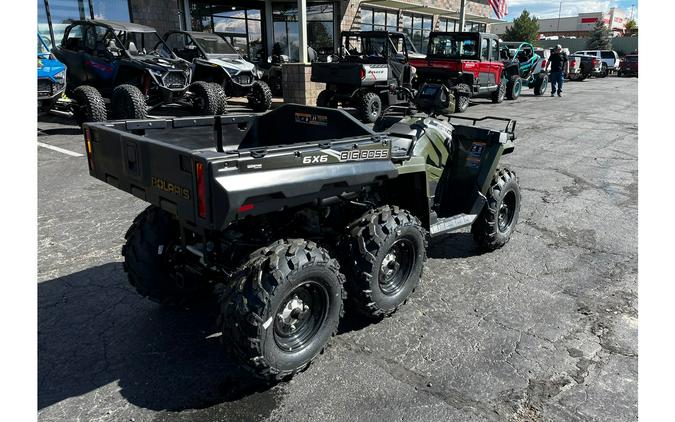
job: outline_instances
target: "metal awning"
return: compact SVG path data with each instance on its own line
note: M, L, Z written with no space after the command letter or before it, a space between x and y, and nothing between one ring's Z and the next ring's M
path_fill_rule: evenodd
M474 22L490 24L493 23L502 23L507 22L504 20L496 19L489 17L467 13L466 12L465 18L467 22ZM459 19L459 12L449 12L445 11L447 12L441 14L443 17L455 19Z
M417 2L402 0L367 0L361 2L361 5L366 5L384 7L394 9L399 9L412 12L440 15L454 13L447 9L443 9L435 7L424 5Z
M453 11L448 9L444 9L427 5L421 4L421 0L414 1L412 0L368 0L360 2L362 4L383 7L394 9L400 9L406 11L421 13L440 15L442 17L457 19L459 18L459 11ZM483 16L466 13L466 21L490 24L491 23L501 23L506 21Z

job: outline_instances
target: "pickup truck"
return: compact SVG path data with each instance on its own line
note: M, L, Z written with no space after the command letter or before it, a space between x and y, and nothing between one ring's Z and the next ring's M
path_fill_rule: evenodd
M382 132L375 132L342 110L287 104L261 115L236 115L85 123L84 136L90 175L151 204L130 226L122 252L129 281L140 294L162 304L183 306L215 293L221 306L218 322L228 354L265 380L284 380L305 369L322 350L337 328L347 296L356 313L376 319L393 314L417 287L426 258L427 235L434 237L468 226L479 246L488 251L502 247L510 238L518 218L521 192L514 171L498 167L501 156L514 151L515 121L496 118L465 118L466 125L450 123L451 118L407 110L400 118L391 119ZM418 95L422 106L442 96L441 87L425 86ZM507 123L503 129L477 127L477 122Z

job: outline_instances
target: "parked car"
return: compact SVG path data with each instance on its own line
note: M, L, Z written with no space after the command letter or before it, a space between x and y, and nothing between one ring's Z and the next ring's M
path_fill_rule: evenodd
M249 105L254 111L261 112L269 109L272 102L272 93L268 84L261 80L262 71L258 70L255 65L245 60L223 36L209 33L186 31L170 31L164 35L164 40L175 55L193 64L192 69L192 81L199 81L214 82L222 87L226 96L231 97L246 97Z
M153 28L131 23L100 20L78 20L67 26L61 43L52 50L53 54L67 66L67 94L73 101L73 113L78 123L107 120L106 101L110 104L112 118L118 119L142 119L148 117L148 111L167 104L179 104L190 108L195 114L212 115L220 113L225 101L224 95L220 95L215 84L199 81L191 83L191 63L176 57Z
M504 65L504 72L508 79L507 90L507 97L512 98L515 87L515 84L519 83L533 89L536 96L542 95L546 92L548 85L548 76L543 65L543 58L536 54L533 45L527 42L502 42L500 45L500 56ZM514 77L519 76L520 82Z
M346 31L341 34L341 47L337 62L312 63L311 74L311 82L326 83L326 88L317 96L317 105L323 107L337 107L340 102L343 106L356 106L362 121L372 123L380 116L383 109L391 105L400 104L409 104L408 97L392 87L412 87L413 70L408 59L407 36L400 32L376 31Z
M462 113L468 108L470 98L479 96L491 98L493 103L500 103L505 99L507 88L507 79L503 76L504 65L499 59L499 37L493 34L474 32L431 32L429 40L426 58L415 58L410 60L411 65L416 68L416 85L419 87L427 83L440 83L449 88L455 99L455 111Z
M595 57L602 62L602 72L597 76L602 77L606 77L610 72L614 72L618 70L619 65L620 61L618 53L612 50L584 50L582 51L578 51L573 54L577 54Z
M51 53L48 44L38 32L37 49L37 80L38 108L42 111L49 111L53 107L55 103L64 93L67 79L66 74L67 73L66 66L55 58Z
M624 57L619 66L617 73L618 77L625 76L638 76L638 54L629 54Z

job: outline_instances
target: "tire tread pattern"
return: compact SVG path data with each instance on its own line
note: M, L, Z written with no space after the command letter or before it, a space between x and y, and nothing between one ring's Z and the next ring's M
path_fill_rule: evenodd
M346 292L344 288L345 278L340 272L340 267L337 261L329 256L328 252L313 242L300 239L282 239L252 253L249 257L238 269L233 277L233 287L220 293L220 305L221 311L217 326L222 329L224 346L227 352L257 377L271 381L280 381L285 380L307 369L316 356L294 370L280 370L274 367L265 359L260 340L264 335L263 318L278 287L294 273L310 265L324 266L337 275L342 291L339 314L341 318L344 314L343 302L346 298ZM331 334L331 338L337 334L337 325ZM319 354L324 353L325 344Z
M411 277L416 277L417 283L421 279L424 265L427 258L426 250L428 245L427 234L419 220L409 212L396 206L383 206L369 211L357 221L351 224L348 228L349 256L343 258L353 263L348 281L349 300L360 313L372 318L380 318L390 316L396 312L398 308L406 303L407 299L393 309L381 309L372 299L370 282L373 274L375 273L374 262L387 236L398 231L405 226L417 226L422 233L424 240L422 262L418 275L411 274ZM410 291L414 292L417 286Z
M498 200L501 196L507 184L513 181L518 186L518 179L514 171L508 168L496 169L496 171L487 195L487 202L483 210L472 226L471 231L474 239L484 250L491 251L495 250L503 246L510 240L510 236L505 239L499 236L498 219ZM514 226L517 221L511 222Z

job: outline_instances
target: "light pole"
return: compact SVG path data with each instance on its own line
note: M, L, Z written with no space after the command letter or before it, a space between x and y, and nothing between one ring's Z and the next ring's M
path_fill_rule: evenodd
M557 31L556 35L560 36L559 35L560 29L559 31L560 23L561 14L562 4L562 0L560 0L559 8L559 12L557 24Z
M461 0L460 7L459 20L459 24L460 30L458 31L464 31L465 21L465 8L466 0Z

